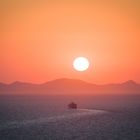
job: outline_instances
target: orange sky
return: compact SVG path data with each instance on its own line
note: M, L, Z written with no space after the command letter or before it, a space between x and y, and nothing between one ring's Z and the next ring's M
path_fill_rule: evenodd
M4 82L9 83L15 81L23 81L37 83L41 83L58 78L64 78L62 77L81 79L89 82L102 84L105 83L111 83L122 82L131 79L140 82L140 23L140 2L136 0L116 0L112 1L106 0L84 0L80 1L76 0L74 1L52 0L51 2L42 0L19 0L6 0L1 3L3 7L1 11L2 19L2 23L0 27L0 82ZM90 61L90 69L84 72L77 72L73 70L72 63L73 59L78 56L86 56Z

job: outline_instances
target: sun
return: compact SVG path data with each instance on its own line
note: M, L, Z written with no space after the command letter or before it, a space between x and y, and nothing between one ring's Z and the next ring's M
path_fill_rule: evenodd
M89 62L87 58L85 57L79 57L75 58L75 60L73 62L73 66L75 70L80 71L84 71L88 69L89 67Z

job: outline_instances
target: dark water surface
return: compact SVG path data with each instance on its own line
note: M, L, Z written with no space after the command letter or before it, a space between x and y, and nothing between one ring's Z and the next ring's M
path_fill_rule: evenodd
M107 95L103 96L0 96L0 140L140 140L140 96L112 96ZM74 110L67 110L67 104L72 101L75 101L78 105L80 109Z

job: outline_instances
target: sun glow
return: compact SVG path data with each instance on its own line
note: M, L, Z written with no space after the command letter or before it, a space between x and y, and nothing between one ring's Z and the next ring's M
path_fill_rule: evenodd
M73 66L75 70L80 71L84 71L88 69L89 67L89 62L87 58L83 57L77 57L73 62Z

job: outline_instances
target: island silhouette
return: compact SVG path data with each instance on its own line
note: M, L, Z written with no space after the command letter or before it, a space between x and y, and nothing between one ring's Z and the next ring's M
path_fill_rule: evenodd
M127 94L140 94L140 84L135 82L136 81L130 80L122 83L114 84L108 84L100 85L89 83L78 79L74 79L63 78L54 80L41 84L37 84L22 82L17 81L10 84L0 83L0 94L34 94L57 95L62 94L66 95L70 95L75 94L73 95L88 94L94 95L97 94Z

